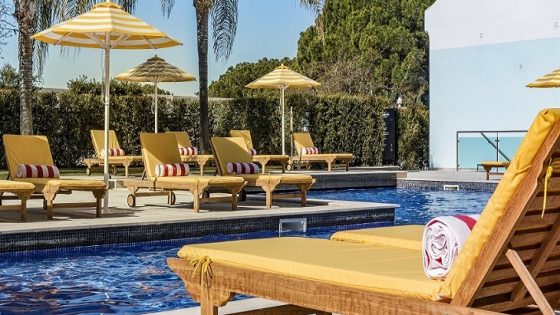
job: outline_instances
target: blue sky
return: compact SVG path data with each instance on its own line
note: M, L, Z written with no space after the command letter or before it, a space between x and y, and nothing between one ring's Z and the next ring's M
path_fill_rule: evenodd
M239 0L239 21L236 38L231 57L225 62L216 62L212 52L209 56L209 81L215 80L231 66L244 61L256 61L264 57L271 58L294 57L297 52L297 43L300 33L315 22L312 12L301 7L298 0ZM134 14L152 25L183 42L183 46L158 50L141 50L137 51L123 50L113 50L111 57L111 75L114 76L144 61L155 53L169 62L198 77L196 42L196 22L192 0L177 0L170 18L165 18L161 13L159 0L138 0L138 5ZM64 88L69 80L83 74L101 81L103 56L101 50L93 49L70 50L62 54L60 48L52 46L46 61L41 85L47 87ZM198 83L194 82L161 84L161 87L179 95L193 95L198 89ZM17 66L17 37L13 36L4 50L4 62Z

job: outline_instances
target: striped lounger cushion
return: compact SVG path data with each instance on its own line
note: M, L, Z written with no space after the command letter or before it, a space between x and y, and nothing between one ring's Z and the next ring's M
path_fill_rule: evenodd
M111 157L114 156L125 156L125 152L123 149L119 148L110 148L109 151L109 155L107 155ZM105 151L103 148L100 153L100 156L104 157L103 156L105 155Z
M175 163L171 164L160 164L156 166L155 171L157 177L176 176L186 176L190 173L189 165L184 163Z
M308 155L319 154L319 149L316 147L306 147L301 149L302 155Z
M195 147L180 147L179 150L181 156L193 156L198 154L198 149Z
M229 174L259 174L260 171L258 165L254 163L246 163L228 162L227 165L227 170Z
M60 174L59 169L55 166L38 165L26 164L19 164L16 173L16 178L59 178Z
M251 156L257 155L257 153L256 149L252 148L253 149L249 149L248 151Z
M452 216L445 216L437 217L429 221L424 230L422 244L422 250L424 269L427 276L432 279L444 279L449 272L458 254L463 246L479 217L479 215L456 215Z

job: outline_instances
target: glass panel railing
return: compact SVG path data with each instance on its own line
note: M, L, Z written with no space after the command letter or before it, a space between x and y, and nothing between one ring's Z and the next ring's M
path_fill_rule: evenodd
M478 169L482 161L510 161L516 152L518 147L526 132L527 131L512 130L510 131L458 131L456 139L457 143L457 150L456 154L457 170L462 169Z

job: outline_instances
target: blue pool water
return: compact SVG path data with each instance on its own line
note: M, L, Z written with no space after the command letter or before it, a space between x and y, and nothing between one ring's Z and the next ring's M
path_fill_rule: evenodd
M383 188L379 189L356 189L333 191L313 191L309 193L309 198L357 201L369 201L374 202L399 204L401 206L396 209L396 217L395 222L397 225L404 224L425 224L431 218L438 216L452 214L476 214L482 211L492 192L468 190L450 191L419 189L406 188L408 189Z
M207 237L133 244L82 247L52 250L43 250L0 254L0 314L85 314L118 313L137 314L170 310L194 306L193 301L187 296L182 283L166 266L165 259L176 255L179 248L184 244L227 240L277 236L277 232L270 231L257 233L230 235L215 235ZM454 213L479 213L491 193L467 191L450 192L413 189L389 189L332 191L312 192L311 198L369 201L395 203L402 205L397 211L396 224L424 223L433 216ZM306 236L310 237L327 238L335 231L344 228L362 228L374 226L376 224L364 224L357 226L318 228L310 229Z

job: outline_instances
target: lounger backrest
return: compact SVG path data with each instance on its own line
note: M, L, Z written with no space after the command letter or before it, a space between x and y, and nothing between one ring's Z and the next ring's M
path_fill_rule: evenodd
M455 304L485 308L495 311L512 311L534 303L530 297L526 297L526 288L513 268L506 254L509 249L515 250L531 271L544 295L556 295L555 305L560 292L559 280L560 266L559 261L560 249L557 245L560 235L560 167L555 169L549 182L549 194L546 213L541 220L543 201L543 179L550 161L560 161L559 139L560 135L560 109L543 110L537 117L528 131L513 160L486 206L451 270L440 292L443 297L451 298Z
M181 163L181 159L179 152L175 135L170 133L141 133L140 138L142 149L142 154L146 172L149 180L155 180L157 177L155 171L156 166L160 164Z
M308 133L293 133L293 138L296 150L296 155L300 155L302 148L305 148L314 147L314 145L310 134Z
M176 136L178 147L182 147L186 148L188 147L192 147L192 143L188 134L186 131L169 131L166 133L173 134Z
M212 137L211 142L212 147L215 160L217 164L220 175L227 175L227 162L242 162L251 163L252 161L250 154L248 153L248 149L243 139L239 137Z
M241 137L243 138L245 142L247 147L249 150L254 148L252 141L251 134L249 130L230 130L230 136L233 137Z
M10 135L8 134L3 136L3 140L4 150L9 171L10 180L16 178L17 167L21 164L31 164L52 166L54 163L48 141L48 139L44 136Z
M104 149L104 130L90 130L90 134L92 139L92 141L96 154L97 157L101 158L100 152ZM109 130L109 149L114 148L120 148L120 147L116 134L114 130Z

